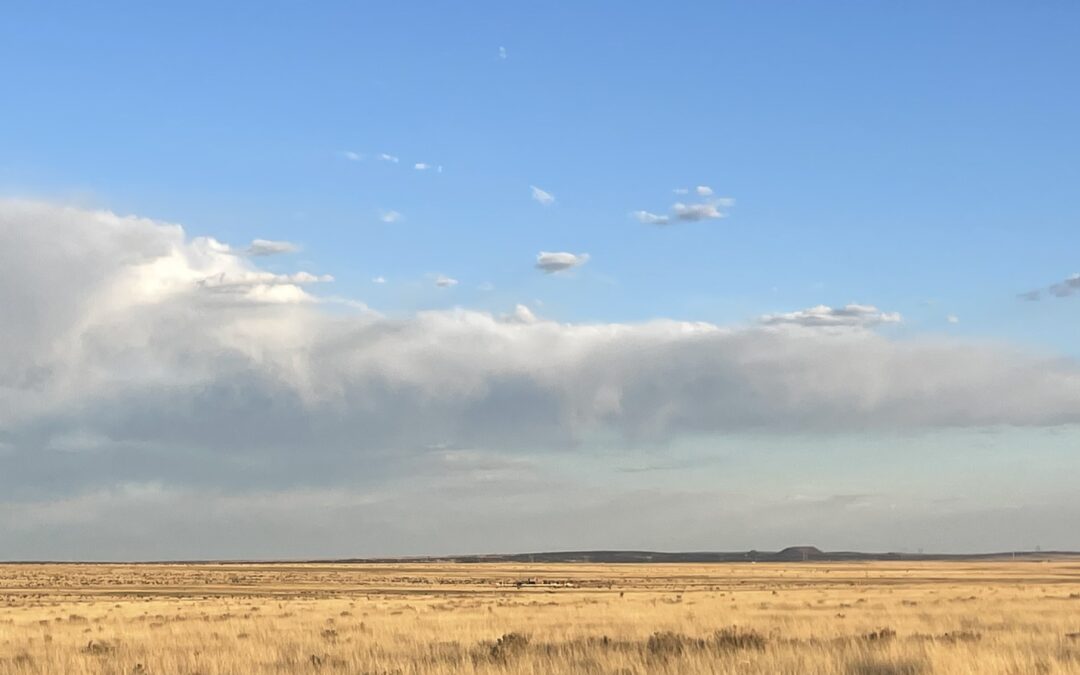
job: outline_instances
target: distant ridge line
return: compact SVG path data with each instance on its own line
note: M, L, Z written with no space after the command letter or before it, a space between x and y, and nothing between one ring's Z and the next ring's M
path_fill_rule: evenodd
M172 559L118 561L26 560L0 560L0 564L56 564L79 565L111 564L315 564L467 563L592 563L615 564L670 563L756 563L913 561L995 562L1022 561L1033 562L1080 559L1080 551L1057 550L1049 551L1009 551L985 553L926 553L834 551L826 552L811 546L795 546L776 551L715 552L711 551L679 552L624 550L590 550L500 554L472 554L433 556L261 559Z
M919 553L914 554L897 552L875 553L848 551L825 552L812 547L790 547L779 551L707 552L671 552L616 550L560 551L508 554L485 554L337 559L329 562L351 563L422 563L426 562L477 563L507 562L518 563L706 563L774 562L915 561L1002 561L1020 560L1035 561L1080 558L1080 551L1014 551L965 554Z

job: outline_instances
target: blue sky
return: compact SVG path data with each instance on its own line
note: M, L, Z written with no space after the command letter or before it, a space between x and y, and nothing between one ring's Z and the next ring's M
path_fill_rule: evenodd
M1064 360L1068 383L1079 353L1077 297L1055 297L1044 290L1080 271L1080 93L1074 85L1080 6L1070 2L686 2L685 3L14 3L0 23L0 196L182 224L190 240L207 236L241 250L257 238L295 243L297 250L253 263L262 273L333 275L318 297L362 303L382 317L409 322L419 311L462 309L496 317L527 307L535 316L565 325L642 325L663 318L751 330L767 316L855 303L882 313L860 326L902 351L929 342ZM987 429L1004 426L1016 446L1041 452L1045 466L1078 468L1046 427L1076 438L1068 413L997 422L980 409L956 414L966 422L928 423L973 458ZM655 448L656 442L620 441L620 452L697 456L729 444L728 429L696 422ZM896 441L892 433L930 433L905 412L876 432L877 418L845 430L873 446L934 448L937 441ZM797 439L765 424L766 443L782 455L804 445L849 447L813 425ZM589 255L576 269L548 275L534 266L541 251ZM710 204L719 197L724 218L682 221L670 215L675 203ZM0 418L0 446L19 447L26 430ZM169 486L155 471L132 476L132 484ZM638 222L637 211L669 215L666 227ZM323 316L350 316L360 304L330 304ZM866 458L863 477L872 482L881 454ZM741 457L748 475L757 475L761 455ZM993 547L994 533L970 541L969 548ZM548 205L531 197L535 185L554 197ZM460 440L448 439L448 452L463 452ZM1043 288L1039 302L1017 298Z
M1078 10L1072 3L838 3L797 8L736 3L695 3L647 8L609 2L574 8L477 2L466 9L410 3L229 5L51 7L41 4L10 8L1 48L10 98L0 130L0 177L8 192L69 195L84 192L105 207L183 223L191 231L239 243L257 236L298 240L306 260L337 278L336 291L391 312L462 304L493 309L540 298L552 316L568 320L637 320L660 316L727 322L815 304L870 303L905 314L909 326L1023 340L1074 351L1075 312L1060 306L1023 306L1014 296L1077 272L1075 261L1079 136L1074 130L1080 95L1069 83L1080 49L1072 37ZM659 229L640 225L627 214L640 209L662 212L677 199L672 189L701 184L738 201L726 220ZM573 283L537 276L529 263L539 250L587 251L593 259ZM407 286L435 272L463 282L449 294ZM529 185L539 185L558 199L547 209L529 200ZM417 161L445 167L442 174L411 169ZM379 221L382 209L404 214L398 224ZM398 164L370 159L382 152L401 158ZM361 163L343 159L344 150L367 155ZM392 281L383 288L370 287L375 275ZM488 281L498 292L475 290ZM945 325L950 312L963 323Z

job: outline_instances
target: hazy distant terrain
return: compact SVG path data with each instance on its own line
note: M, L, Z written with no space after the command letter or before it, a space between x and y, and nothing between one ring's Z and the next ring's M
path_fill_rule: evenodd
M1080 566L1070 562L851 562L705 565L701 564L419 563L373 564L322 563L86 564L25 564L0 566L0 673L15 675L68 673L80 675L350 673L389 675L571 673L625 675L723 673L837 673L864 675L1075 673L1080 663Z
M591 562L596 563L700 563L846 561L912 561L1045 560L1080 558L1080 552L1064 551L1026 551L960 554L891 552L881 553L849 551L822 551L812 546L795 546L776 551L714 552L668 552L615 550L565 551L507 554L466 555L433 557L375 558L347 560L343 562L417 562L436 561L466 563L492 562L547 563Z

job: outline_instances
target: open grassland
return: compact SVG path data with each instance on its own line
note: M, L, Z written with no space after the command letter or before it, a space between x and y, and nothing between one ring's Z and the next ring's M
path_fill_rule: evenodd
M625 675L651 673L841 673L861 675L936 673L1080 673L1080 562L728 564L710 565L478 564L306 564L0 565L0 674L226 675L301 673L413 674L444 673L575 673Z

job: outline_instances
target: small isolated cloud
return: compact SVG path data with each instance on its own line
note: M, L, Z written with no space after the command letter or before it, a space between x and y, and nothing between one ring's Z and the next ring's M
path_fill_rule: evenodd
M708 197L713 195L714 193L713 189L707 186L700 185L695 188L696 194L702 197Z
M809 327L840 328L867 328L886 323L898 323L903 319L899 313L882 311L872 305L849 304L838 308L821 305L794 312L763 315L759 320L761 324L771 326L781 326L785 325Z
M1029 301L1037 301L1042 299L1044 293L1055 297L1062 298L1069 297L1080 292L1080 273L1072 275L1061 281L1053 284L1045 289L1038 289L1019 294L1017 297L1022 300Z
M694 222L709 219L718 219L725 216L718 208L719 202L713 202L693 204L685 204L680 202L673 205L672 210L677 218L681 220Z
M536 186L530 186L532 199L545 206L550 205L555 202L555 197L550 193Z
M432 168L431 164L420 162L414 164L414 169L422 171Z
M249 256L267 256L297 252L300 248L292 242L261 239L254 239L246 251Z
M400 161L398 157L385 153L381 153L378 157L380 161L385 161L393 163L397 163Z
M452 278L441 274L436 276L435 281L435 285L441 288L447 288L452 287L458 284L458 280Z
M341 156L348 160L353 161L360 161L363 159L363 155L352 151L342 151Z
M377 276L373 278L372 279L372 283L379 284L383 284L387 283L387 281L385 277L381 276Z
M498 47L498 55L499 59L503 60L507 59L508 55L506 48L503 46Z
M959 317L954 314L950 314L946 316L946 321L951 324L958 324L960 321Z
M656 214L643 210L638 210L632 214L638 221L644 224L655 225L665 225L669 223L670 219L667 215L662 215Z
M1075 294L1080 291L1080 274L1074 274L1061 282L1056 283L1049 287L1049 292L1056 297L1067 297Z
M680 195L684 195L689 194L689 189L687 188L676 188L672 190L676 194Z
M403 215L401 213L394 210L385 210L380 213L380 221L387 223L392 223L397 222L403 219Z
M540 252L537 256L535 267L549 274L567 270L584 265L589 259L588 253L578 254L566 252Z

